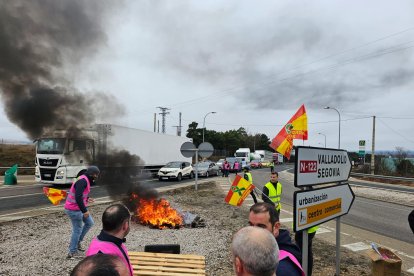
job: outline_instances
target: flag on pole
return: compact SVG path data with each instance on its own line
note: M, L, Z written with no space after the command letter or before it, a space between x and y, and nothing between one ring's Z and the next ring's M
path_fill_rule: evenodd
M67 195L67 192L62 190L52 188L44 187L43 186L43 191L45 195L46 195L53 205L58 205L62 199L65 199Z
M237 174L224 201L231 205L236 206L240 206L243 202L245 199L255 187L254 185L245 179L238 175Z
M280 153L289 159L290 157L291 151L293 147L293 139L298 139L307 140L308 138L307 116L305 107L306 106L302 105L295 114L288 122L280 131L272 141L270 145L273 149Z

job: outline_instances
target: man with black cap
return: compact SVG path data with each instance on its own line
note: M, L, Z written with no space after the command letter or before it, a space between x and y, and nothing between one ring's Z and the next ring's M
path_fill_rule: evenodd
M66 199L65 206L64 206L66 214L70 217L72 225L72 233L70 242L68 255L67 258L72 259L77 256L78 252L86 250L82 247L81 243L87 233L94 224L94 221L87 208L88 203L94 202L93 198L89 198L91 184L98 178L100 171L98 167L94 166L89 166L85 173L79 177L73 182Z

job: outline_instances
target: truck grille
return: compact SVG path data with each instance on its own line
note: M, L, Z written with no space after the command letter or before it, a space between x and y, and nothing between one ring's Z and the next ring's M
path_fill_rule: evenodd
M39 165L42 166L56 167L58 163L59 159L48 159L41 158L37 159L39 160Z
M46 169L40 168L40 170L41 180L52 181L54 180L56 172L56 169Z

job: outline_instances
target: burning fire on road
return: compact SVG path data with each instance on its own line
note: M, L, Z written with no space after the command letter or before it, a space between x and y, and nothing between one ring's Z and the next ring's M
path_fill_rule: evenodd
M179 212L175 209L171 207L169 202L165 199L146 199L140 198L137 194L133 193L130 200L136 203L136 208L134 211L134 217L139 224L147 225L151 227L160 229L171 228L180 228L183 224L183 218Z
M133 216L133 220L143 225L146 225L152 228L159 229L178 229L182 227L188 227L192 228L201 227L205 227L205 222L197 215L192 214L188 212L180 212L176 209L172 207L169 201L163 198L158 199L156 198L140 198L137 193L132 193L129 200L130 206L132 205L134 214Z

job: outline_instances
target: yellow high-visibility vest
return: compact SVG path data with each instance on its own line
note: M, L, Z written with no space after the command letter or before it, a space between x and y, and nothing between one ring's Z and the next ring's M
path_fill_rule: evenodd
M273 183L269 182L265 184L265 187L269 190L269 194L268 196L271 201L275 204L275 207L277 211L280 211L281 207L281 203L280 203L282 191L282 184L279 182L276 183L276 189Z
M246 172L245 175L247 175L248 179L249 182L252 183L253 183L252 180L252 176L250 172Z
M319 228L319 226L314 226L312 227L307 230L308 234L310 234L316 232Z

